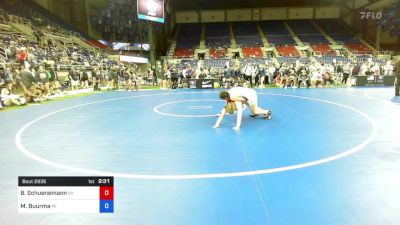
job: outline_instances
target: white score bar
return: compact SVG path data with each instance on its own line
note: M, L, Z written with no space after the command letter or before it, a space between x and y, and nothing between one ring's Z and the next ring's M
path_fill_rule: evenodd
M100 196L99 198L100 187L96 186L90 187L35 187L27 186L18 188L18 212L22 213L99 213Z

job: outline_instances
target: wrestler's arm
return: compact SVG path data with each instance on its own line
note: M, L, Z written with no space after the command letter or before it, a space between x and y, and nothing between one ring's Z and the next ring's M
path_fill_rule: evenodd
M213 128L218 128L220 127L220 123L221 123L226 113L226 111L225 106L220 113L220 114L217 120L215 126L214 124Z

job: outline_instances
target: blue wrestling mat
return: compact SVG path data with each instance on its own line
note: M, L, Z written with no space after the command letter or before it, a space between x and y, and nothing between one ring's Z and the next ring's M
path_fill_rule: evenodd
M241 129L238 133L232 130L236 122L236 115L227 115L218 130L212 128L225 102L218 99L219 90L196 91L190 90L127 92L110 92L20 109L0 113L0 121L2 125L0 174L2 190L0 195L2 200L0 224L66 224L181 225L242 225L291 225L398 224L400 220L400 137L399 132L400 116L400 100L392 97L393 90L386 88L349 88L341 89L258 89L259 107L273 110L272 120L250 117L249 108L244 111ZM17 176L89 176L111 175L115 177L115 213L105 215L95 214L17 214Z

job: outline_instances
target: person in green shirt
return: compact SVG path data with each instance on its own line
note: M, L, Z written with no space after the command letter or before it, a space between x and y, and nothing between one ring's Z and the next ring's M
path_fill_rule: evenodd
M109 75L110 78L112 82L112 86L113 90L117 90L118 88L118 77L117 68L115 67L111 67L111 69Z
M41 96L41 92L38 90L37 89L35 78L33 75L33 73L26 67L22 69L19 75L20 79L21 79L20 84L23 90L25 96L26 102L33 102L38 100Z
M35 80L38 85L38 87L41 91L42 93L42 97L46 99L50 93L50 77L51 77L50 73L46 70L45 69L43 65L40 65L36 71Z

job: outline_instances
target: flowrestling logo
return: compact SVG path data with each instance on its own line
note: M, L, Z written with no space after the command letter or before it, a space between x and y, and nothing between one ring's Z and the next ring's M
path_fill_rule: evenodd
M361 15L360 19L365 20L369 19L378 20L382 19L382 12L366 11L361 11L360 14Z

